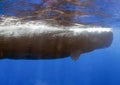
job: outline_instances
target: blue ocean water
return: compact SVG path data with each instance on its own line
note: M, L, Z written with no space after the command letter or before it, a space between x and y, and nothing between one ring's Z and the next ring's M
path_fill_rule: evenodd
M119 4L120 6L120 1L118 0L94 0L97 6L98 4L100 8L107 13L112 14L112 16L108 18L104 19L100 19L94 18L99 22L101 22L101 24L108 25L112 28L113 32L113 41L112 45L108 48L96 50L88 53L82 54L80 58L76 61L73 61L70 57L62 59L48 60L10 60L8 59L0 60L0 85L120 85L120 50L119 52L120 46L120 37L119 39L120 33L120 28L119 30L120 22L120 9ZM4 4L8 4L5 2L11 2L16 0L1 0L0 3L0 14L7 14L12 15L9 11L5 13L6 9L4 9ZM34 0L26 0L33 2L33 3L38 3L37 0L34 2ZM89 19L90 20L94 17L85 17L86 18L85 20ZM11 5L9 8L10 9Z

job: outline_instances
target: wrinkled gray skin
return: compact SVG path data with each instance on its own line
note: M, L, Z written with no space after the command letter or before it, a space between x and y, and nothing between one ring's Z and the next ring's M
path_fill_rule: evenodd
M0 36L0 53L1 58L5 58L20 59L49 59L60 58L67 57L73 54L73 56L74 57L78 57L74 55L77 55L76 52L79 54L87 52L100 48L102 48L110 46L112 39L112 32L104 32L100 33L96 32L83 32L76 35L75 36L73 31L63 30L60 31L56 30L56 31L48 33L39 33L41 34L32 33L28 34L24 33L24 35L20 34L22 35L17 37L11 35L11 36L8 37L4 36Z

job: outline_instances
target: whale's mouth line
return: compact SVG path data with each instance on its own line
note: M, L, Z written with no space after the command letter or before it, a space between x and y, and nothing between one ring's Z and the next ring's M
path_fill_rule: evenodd
M20 21L20 19L13 17L3 17L1 18L0 27L0 58L20 59L52 59L61 58L65 57L70 56L75 60L79 57L80 54L92 51L93 50L108 47L111 45L113 38L113 36L112 29L108 27L103 27L93 26L83 25L77 24L73 26L52 26L41 21L32 21L24 22Z

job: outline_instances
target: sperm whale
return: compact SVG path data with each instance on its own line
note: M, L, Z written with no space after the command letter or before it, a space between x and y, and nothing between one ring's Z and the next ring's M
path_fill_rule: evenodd
M0 59L7 59L5 58L12 59L28 59L26 60L33 59L55 59L68 57L70 56L73 60L77 60L79 58L80 54L90 52L97 49L109 47L111 45L113 37L113 34L111 28L107 27L92 26L78 25L68 27L52 26L49 25L39 21L32 21L21 23L23 22L14 21L17 19L11 18L7 19L0 23Z

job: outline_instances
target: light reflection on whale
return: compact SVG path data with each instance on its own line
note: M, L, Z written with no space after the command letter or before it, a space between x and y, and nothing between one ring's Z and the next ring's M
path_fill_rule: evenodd
M67 57L71 56L72 59L75 60L80 56L80 54L92 51L98 49L108 47L111 45L113 37L113 34L111 28L94 26L77 25L68 27L61 26L53 26L49 25L44 22L39 21L35 21L21 22L19 19L11 17L6 17L8 18L3 17L2 21L0 23L0 58L3 59L7 58L12 59L54 59Z

